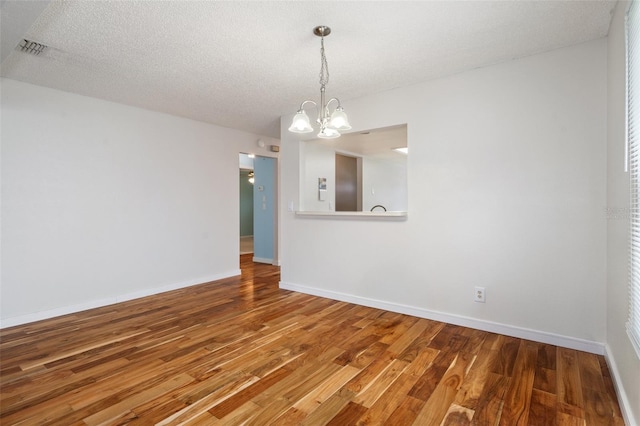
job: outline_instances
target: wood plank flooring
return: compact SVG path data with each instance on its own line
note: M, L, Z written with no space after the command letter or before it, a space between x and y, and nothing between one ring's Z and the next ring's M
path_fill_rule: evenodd
M623 425L607 365L601 356L278 289L279 268L251 263L251 255L241 256L241 276L0 331L0 424L5 425L178 425L508 425Z

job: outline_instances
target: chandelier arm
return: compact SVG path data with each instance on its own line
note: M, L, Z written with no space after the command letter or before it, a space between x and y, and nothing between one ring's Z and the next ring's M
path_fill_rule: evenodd
M320 123L320 118L322 114L321 109L315 101L311 100L306 100L302 102L298 111L303 111L304 109L305 104L309 103L313 104L316 110L317 117L316 122Z
M334 101L338 103L337 107L340 107L341 105L339 99L334 97L335 98L331 98L326 104L327 111L328 111L329 105Z
M312 103L316 108L317 110L317 103L315 101L311 100L306 100L302 102L299 108L299 111L302 111L304 107L304 105L308 103Z
M330 103L334 101L338 103L338 105L336 108L340 107L340 101L336 98L335 97L324 103L324 97L322 97L322 112L321 116L318 120L319 125L320 124L327 125L330 119L331 115L330 108L329 110ZM322 92L323 96L324 92Z

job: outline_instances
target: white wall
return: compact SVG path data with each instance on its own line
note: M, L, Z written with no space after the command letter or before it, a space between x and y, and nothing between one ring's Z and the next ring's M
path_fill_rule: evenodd
M239 274L239 227L238 152L258 152L257 135L13 81L2 78L2 131L2 188L1 317L3 326L16 324L232 275ZM262 137L268 145L279 142Z
M625 61L624 14L628 6L628 2L620 2L616 7L610 28L608 39L608 139L607 162L607 233L608 237L607 256L607 342L608 360L617 379L619 395L621 400L627 408L627 425L640 424L640 362L625 331L625 325L628 313L628 248L629 174L624 172L625 130Z
M408 123L408 163L409 211L407 220L360 220L345 218L301 217L287 211L282 218L282 287L492 329L602 353L606 330L606 220L603 212L606 201L606 67L607 41L600 40L483 68L409 87L397 89L344 103L356 131ZM298 140L285 129L290 117L282 117L282 211L290 200L299 205ZM486 304L473 303L473 286L486 286Z

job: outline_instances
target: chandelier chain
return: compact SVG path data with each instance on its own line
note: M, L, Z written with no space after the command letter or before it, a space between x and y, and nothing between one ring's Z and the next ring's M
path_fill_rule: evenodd
M319 76L319 81L321 86L327 85L329 81L329 75L328 64L325 53L324 44L324 37L321 37L321 68Z

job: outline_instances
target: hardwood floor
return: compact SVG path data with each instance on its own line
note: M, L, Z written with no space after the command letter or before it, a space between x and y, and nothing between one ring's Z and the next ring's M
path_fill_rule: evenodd
M1 425L48 425L148 424L231 425L411 425L623 425L608 367L601 356L278 289L279 268L251 262L251 254L241 257L242 277L219 281L0 331Z
M253 236L241 236L240 239L240 253L241 255L254 253L254 240Z

